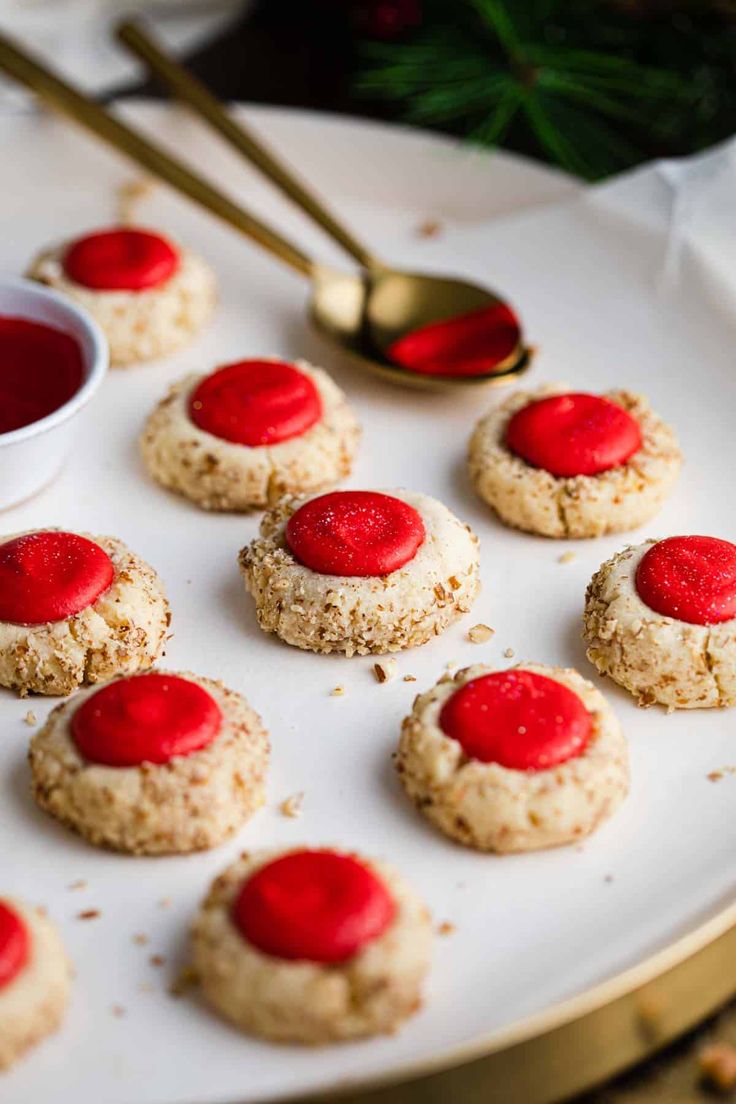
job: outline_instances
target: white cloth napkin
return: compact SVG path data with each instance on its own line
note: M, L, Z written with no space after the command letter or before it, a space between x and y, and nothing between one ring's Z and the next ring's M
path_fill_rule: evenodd
M680 159L663 160L646 165L589 190L584 200L602 213L607 211L664 234L665 243L657 276L661 293L666 294L676 288L683 264L696 264L714 292L733 311L736 307L736 137L705 152Z

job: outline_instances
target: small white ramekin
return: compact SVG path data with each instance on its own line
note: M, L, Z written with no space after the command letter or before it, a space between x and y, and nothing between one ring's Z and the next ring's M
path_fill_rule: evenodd
M80 413L100 386L108 367L108 345L102 330L88 313L59 294L38 283L19 278L0 280L0 316L23 318L43 323L65 332L79 342L84 364L84 378L81 386L67 402L44 418L15 430L0 435L0 509L5 509L34 495L56 476L70 452Z

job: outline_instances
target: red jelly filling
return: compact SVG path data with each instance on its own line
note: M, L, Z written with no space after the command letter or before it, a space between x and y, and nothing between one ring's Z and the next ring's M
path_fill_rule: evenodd
M29 319L0 316L0 433L9 432L44 418L66 403L79 390L84 378L84 363L80 346L74 338L54 328Z
M304 504L288 520L285 540L298 561L317 573L344 576L383 576L399 569L412 559L425 538L424 525L418 512L404 501L382 493L362 491L343 491L322 495Z
M179 253L171 243L156 233L134 228L114 228L93 233L78 239L69 246L63 258L64 273L76 283L95 290L109 290L142 291L160 286L170 279L178 269L180 262Z
M481 762L493 762L514 770L536 771L551 768L581 754L589 741L591 733L591 718L580 698L572 691L553 679L524 670L511 670L489 674L468 682L447 701L440 714L440 726L446 735L458 741L466 755Z
M595 475L625 463L642 445L641 433L637 421L619 405L602 397L579 392L552 396L527 404L512 417L506 430L506 442L509 449L531 464L559 477L571 477L581 475Z
M79 535L66 532L40 531L21 536L0 544L0 621L22 624L38 624L65 619L92 605L113 582L114 568L108 555L99 545Z
M224 366L204 379L193 392L189 406L190 417L198 427L222 439L250 447L272 445L303 434L321 418L322 406L317 389L309 377L288 363L256 360L246 360Z
M521 332L520 324L514 312L505 304L499 304L418 328L394 341L387 350L387 355L392 362L408 370L424 375L473 376L492 373L515 352L520 342Z
M23 968L28 960L30 953L30 938L28 930L22 918L8 905L0 901L0 990L14 980Z
M636 587L640 597L655 612L689 623L705 625L719 623L736 617L736 545L724 540L705 536L680 536L665 539L653 545L641 559L636 575Z
M327 850L302 850L290 853L263 866L244 883L234 903L233 916L235 923L245 938L264 953L285 959L299 959L325 963L344 961L358 952L368 943L382 935L394 917L395 905L384 884L368 869L356 859Z
M71 726L75 743L85 758L93 762L115 767L137 766L143 763L165 764L175 757L185 756L206 748L216 737L221 727L222 716L216 701L200 685L176 676L151 673L114 681L87 699L73 715Z

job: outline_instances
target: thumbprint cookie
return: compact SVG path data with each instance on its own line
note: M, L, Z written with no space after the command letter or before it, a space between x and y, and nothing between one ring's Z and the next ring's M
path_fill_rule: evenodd
M152 666L162 652L171 617L161 581L151 567L118 539L49 529L0 539L0 684L25 694L67 695L83 683L95 683Z
M305 494L332 487L350 472L360 433L358 423L342 392L325 372L302 361L293 364L272 358L243 360L222 366L209 375L192 375L176 383L150 415L141 438L142 457L150 473L162 486L178 492L205 509L239 511L268 507L286 494Z
M194 253L177 245L159 233L138 227L122 226L99 230L44 251L33 261L28 273L30 277L63 293L89 311L102 328L108 340L112 365L122 366L163 356L187 344L210 319L216 300L216 284L214 274L206 262Z
M30 1048L58 1029L68 1002L71 973L71 966L55 928L41 911L10 898L0 897L0 1071L8 1068Z
M489 504L505 524L531 533L558 538L587 538L636 528L656 514L675 483L681 464L681 454L673 430L652 411L645 397L625 391L613 391L603 396L567 391L559 384L531 392L518 390L480 420L470 440L468 465L471 479L480 497Z
M242 696L213 680L193 675L157 671L118 679L101 688L86 689L52 711L46 723L32 739L29 755L34 796L39 806L96 845L137 854L173 854L205 849L219 844L243 824L262 805L269 754L268 737L259 718Z
M597 669L631 692L642 706L658 703L674 709L726 706L736 703L736 545L713 536L673 536L659 541L650 540L618 553L600 567L587 587L583 635L588 646L587 655Z
M194 965L206 998L214 1008L242 1030L273 1040L317 1044L391 1032L420 1007L422 985L430 963L432 929L429 911L399 873L388 865L330 849L297 849L279 853L259 852L241 857L215 881L200 910L193 929Z
M320 653L340 652L347 655L392 652L426 643L470 609L479 589L478 538L440 502L426 495L403 491L340 491L305 499L282 502L263 517L260 536L240 552L240 564L247 588L254 597L259 624L264 631L276 633L286 643Z
M611 707L593 685L572 669L527 664L500 671L478 664L442 678L431 690L417 697L411 714L403 723L396 765L405 791L425 816L451 838L482 851L519 852L571 843L591 834L618 807L628 791L628 755L626 742Z

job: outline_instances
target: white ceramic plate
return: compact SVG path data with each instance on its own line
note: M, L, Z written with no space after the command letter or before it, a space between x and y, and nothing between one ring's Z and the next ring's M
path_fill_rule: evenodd
M75 456L57 482L36 499L2 516L4 531L57 524L121 536L160 570L175 611L166 665L216 676L246 694L268 722L274 750L268 807L235 840L211 854L154 860L121 857L94 850L36 811L28 796L26 712L43 719L53 702L0 695L0 888L48 906L78 967L72 1006L63 1030L1 1081L0 1098L15 1104L206 1104L274 1099L385 1074L452 1053L632 965L713 913L730 897L736 875L736 777L712 784L706 773L736 761L732 714L638 712L624 693L604 684L631 741L632 794L614 819L584 846L502 859L475 854L445 841L412 811L394 779L389 756L415 692L436 680L448 661L505 663L505 648L518 657L575 666L592 676L578 635L584 587L597 565L625 541L613 538L572 546L507 531L476 500L465 479L463 460L469 429L494 392L449 396L401 391L367 378L331 354L302 323L305 289L297 278L188 205L160 191L145 208L145 221L178 235L213 260L223 284L216 324L195 346L167 362L111 373L91 409ZM688 462L682 482L651 531L736 535L736 500L731 491L736 380L726 319L686 271L678 294L664 301L653 290L662 244L654 232L601 213L563 178L506 156L470 155L448 142L372 125L259 109L248 116L317 183L370 242L397 261L473 275L502 287L519 306L539 355L529 382L563 378L592 391L620 384L642 389L678 427ZM270 352L309 356L333 371L358 408L366 432L352 486L408 486L435 494L475 528L482 540L484 593L467 619L426 648L399 656L399 672L419 681L375 684L369 659L322 658L298 652L260 634L237 572L236 554L257 531L257 517L207 516L149 482L135 445L143 418L171 379L227 359ZM187 925L211 878L244 847L333 842L392 858L425 894L438 921L452 921L457 930L439 941L425 1009L397 1037L315 1051L271 1046L245 1038L217 1019L191 995L175 1001L166 990L185 957ZM55 121L22 118L0 120L4 149L13 148L0 180L7 272L19 272L39 245L112 218L114 186L129 175L120 162ZM321 237L194 123L163 107L126 110L326 256ZM497 628L490 646L468 644L466 630L480 620ZM288 820L277 812L282 799L304 791L303 817ZM443 219L443 234L422 240L414 229L429 216ZM95 907L101 917L83 922L76 913ZM557 562L568 546L576 549L574 563ZM163 970L148 964L154 953L167 956ZM329 696L339 682L346 696Z

